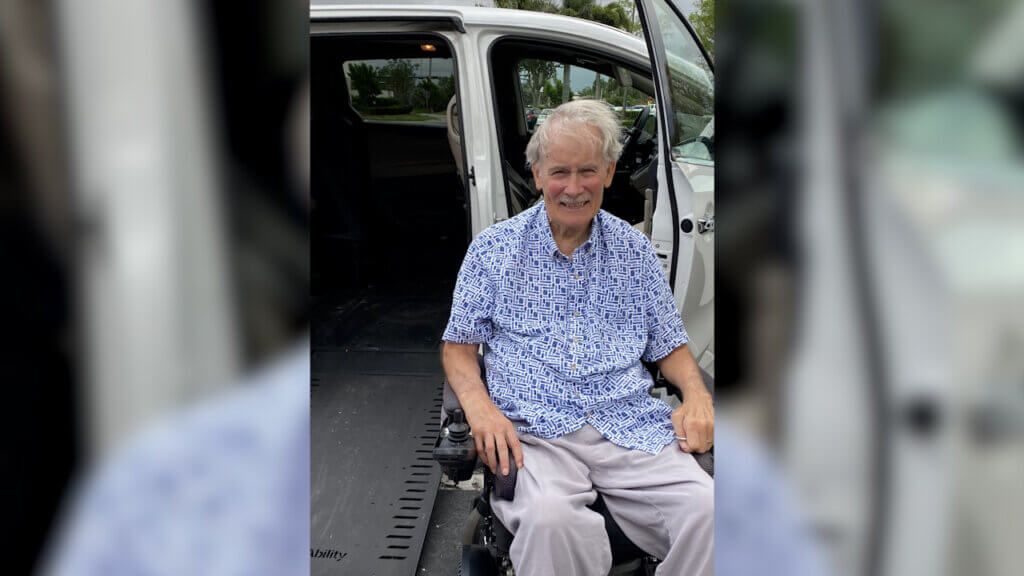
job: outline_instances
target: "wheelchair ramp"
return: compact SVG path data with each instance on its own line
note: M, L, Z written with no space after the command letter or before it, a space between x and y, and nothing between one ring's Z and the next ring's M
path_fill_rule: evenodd
M410 576L414 574L428 526L440 477L440 471L430 455L438 431L441 405L440 377L385 374L346 374L318 384L313 391L311 449L317 455L311 473L311 574L363 574Z
M311 575L415 576L425 540L441 474L430 454L440 426L443 378L437 348L446 310L431 312L427 302L401 301L393 296L334 306L315 314L311 374Z

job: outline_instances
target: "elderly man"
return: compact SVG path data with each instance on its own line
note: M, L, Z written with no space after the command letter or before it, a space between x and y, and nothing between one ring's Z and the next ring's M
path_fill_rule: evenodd
M712 401L687 345L688 338L658 259L649 241L623 221L600 209L604 188L611 184L619 151L619 126L611 111L599 101L585 100L561 104L533 136L525 152L544 202L483 231L470 245L458 276L449 323L444 334L443 364L450 383L465 410L481 458L494 471L509 472L509 451L520 469L513 501L492 500L493 511L515 535L510 554L518 575L605 575L611 567L611 552L601 516L587 508L600 490L613 517L636 545L662 560L658 575L710 575L713 570L713 482L689 453L709 450L713 436ZM640 361L656 362L667 379L682 391L685 402L675 410L649 395L652 381ZM483 384L476 356L479 343L483 343L489 390Z

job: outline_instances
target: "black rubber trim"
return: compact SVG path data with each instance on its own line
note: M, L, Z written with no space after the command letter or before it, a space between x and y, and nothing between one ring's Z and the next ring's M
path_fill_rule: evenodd
M316 12L311 12L311 20L315 23L371 22L393 22L397 23L412 22L433 25L428 29L436 31L441 30L456 31L462 33L466 32L465 28L461 19L454 16L359 16L317 15Z

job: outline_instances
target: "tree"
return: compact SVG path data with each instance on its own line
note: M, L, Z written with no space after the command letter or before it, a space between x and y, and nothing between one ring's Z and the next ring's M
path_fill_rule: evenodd
M421 80L417 87L417 97L416 104L421 104L428 112L432 112L436 109L440 109L444 104L441 103L441 91L438 85L428 78Z
M633 21L630 14L630 10L626 6L628 3L624 0L620 0L604 6L599 6L595 5L592 10L592 19L610 26L632 33L640 29L639 23Z
M552 77L545 85L544 89L545 101L544 105L548 107L555 107L567 100L564 97L563 82L556 77Z
M553 13L559 12L557 8L552 2L546 0L496 0L495 5L499 8L516 9L542 12Z
M525 81L521 84L528 92L531 97L530 101L532 106L538 106L541 102L541 93L544 86L554 74L556 65L552 62L543 60L526 59L519 62L519 72L521 77L525 74Z
M439 83L440 97L444 107L446 107L452 96L455 96L456 89L453 75L440 78Z
M419 66L403 59L391 59L380 71L384 83L393 93L396 98L404 105L414 105L416 82L416 72Z
M715 16L715 7L714 0L696 0L697 10L689 15L689 20L699 38L710 56L713 57L714 53L715 29L714 30Z
M356 63L349 66L349 80L351 88L357 93L352 102L357 106L367 107L375 104L377 97L382 91L382 86L376 68L366 63Z
M589 20L596 20L595 15L595 11L596 5L594 0L563 0L561 9L557 13Z
M606 6L599 5L593 0L563 0L560 7L551 0L496 0L495 5L500 8L516 9L560 14L599 22L633 33L640 29L639 24L633 20L634 6L631 0L616 0Z

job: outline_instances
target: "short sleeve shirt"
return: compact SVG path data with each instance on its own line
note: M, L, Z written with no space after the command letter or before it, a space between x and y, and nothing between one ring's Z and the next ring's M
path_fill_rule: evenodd
M486 344L484 356L490 397L509 419L523 423L517 430L550 439L575 431L588 423L617 445L656 453L673 440L670 406L648 394L653 383L641 361L656 362L689 340L660 262L648 239L623 221L602 210L594 217L590 238L566 258L555 245L543 201L511 219L489 227L476 237L467 251L457 279L449 322L442 338L449 342Z

